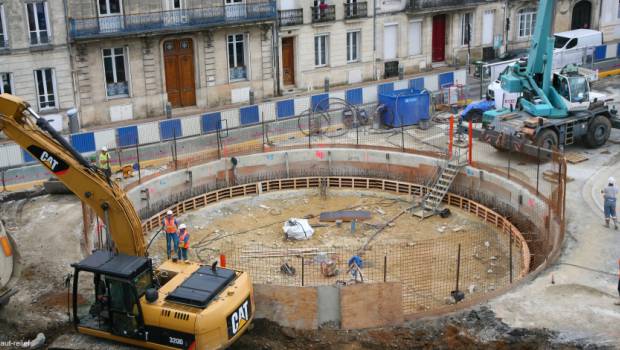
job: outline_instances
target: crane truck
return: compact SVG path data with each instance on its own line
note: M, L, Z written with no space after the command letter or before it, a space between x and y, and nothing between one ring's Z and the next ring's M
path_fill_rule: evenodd
M520 94L515 107L486 111L483 116L484 129L481 135L482 140L501 150L513 150L533 155L534 146L551 149L561 146L568 146L582 139L587 147L596 148L605 144L609 137L611 128L620 127L620 122L617 117L617 111L609 106L605 100L592 98L588 79L574 67L569 65L557 72L553 73L553 62L554 38L551 34L554 15L555 0L539 0L535 31L527 58L519 60L511 66L501 76L501 88L508 93L516 93Z
M211 266L167 260L155 268L148 254L140 219L125 192L100 169L92 165L63 138L45 119L40 117L20 98L7 94L0 94L0 130L22 147L59 179L80 199L92 208L105 225L106 245L79 262L73 264L72 320L77 332L150 349L220 349L228 347L246 331L253 318L254 306L252 283L248 273L220 267L215 263Z

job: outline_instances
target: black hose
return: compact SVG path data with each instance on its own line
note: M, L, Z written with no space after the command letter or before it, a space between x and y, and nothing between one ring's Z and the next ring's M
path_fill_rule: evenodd
M150 247L152 243L159 233L163 230L163 225L155 234L151 239L148 244L146 250L148 256L148 250Z

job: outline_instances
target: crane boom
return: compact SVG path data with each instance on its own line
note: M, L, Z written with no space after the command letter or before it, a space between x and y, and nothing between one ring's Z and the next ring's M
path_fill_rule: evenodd
M7 136L18 144L49 170L69 189L96 212L97 216L103 220L114 244L114 249L120 253L135 256L146 256L146 249L140 220L132 204L122 189L115 182L109 181L101 170L92 165L61 136L52 128L46 120L37 116L29 107L28 103L17 97L7 94L0 94L0 128Z

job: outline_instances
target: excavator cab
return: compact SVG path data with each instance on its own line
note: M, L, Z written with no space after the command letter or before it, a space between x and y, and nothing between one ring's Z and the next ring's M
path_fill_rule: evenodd
M97 251L80 262L72 265L74 269L73 300L73 318L75 327L89 328L94 332L100 331L123 337L145 340L148 334L145 330L142 312L139 300L141 296L145 294L147 290L153 288L153 274L151 260L144 257L130 256L103 251Z

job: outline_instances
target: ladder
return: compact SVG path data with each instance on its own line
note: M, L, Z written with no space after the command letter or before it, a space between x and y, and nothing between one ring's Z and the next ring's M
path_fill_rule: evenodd
M444 198L455 179L463 167L467 165L467 149L465 148L463 153L462 147L456 146L456 152L445 161L445 166L441 167L439 175L433 184L429 189L424 198L417 208L418 210L413 211L413 215L414 215L423 219L430 217L436 214Z

